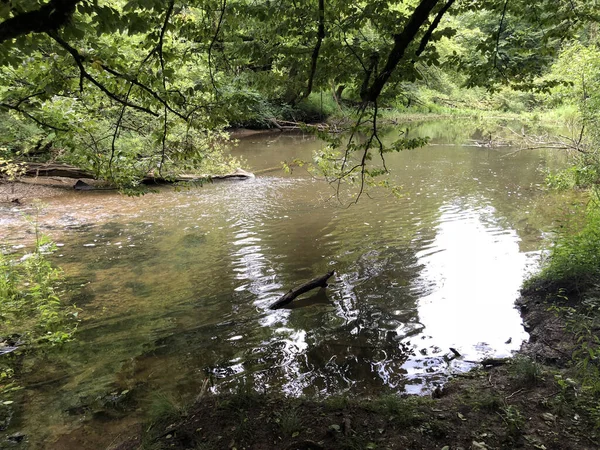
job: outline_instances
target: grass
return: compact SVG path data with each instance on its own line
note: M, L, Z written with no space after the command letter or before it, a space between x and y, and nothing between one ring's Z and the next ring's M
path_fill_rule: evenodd
M533 294L538 293L543 295L552 296L556 299L565 299L572 294L581 294L588 289L596 285L600 280L600 208L592 202L586 212L585 223L581 230L573 234L572 230L568 228L560 231L541 272L526 282L523 290L525 294Z
M156 393L152 399L148 411L148 415L152 423L162 423L177 419L184 415L185 415L185 409L176 402L173 398L162 393Z
M296 408L290 408L279 412L275 412L275 421L278 425L283 435L288 437L300 432L303 427L303 420L301 416Z
M517 407L513 405L509 405L502 409L501 416L506 426L507 430L509 436L514 438L520 436L522 433L523 428L525 424L525 419L520 411Z
M399 425L404 427L417 425L424 420L423 415L419 409L420 406L430 403L431 399L424 397L403 397L393 394L389 394L376 398L371 407L376 411L386 413Z
M569 378L560 376L555 378L561 390L556 399L555 406L558 410L573 408L581 415L585 415L600 429L600 346L600 338L597 331L600 327L600 206L594 201L588 205L583 224L577 231L567 227L560 231L540 273L528 280L523 289L525 295L535 295L547 301L549 307L565 325L567 333L574 343ZM535 362L524 358L516 358L512 366L515 377L528 387L539 382L543 376L541 369Z
M527 356L517 356L512 361L510 367L510 372L513 377L520 387L532 387L543 381L543 377L544 373L541 365Z
M500 411L503 406L503 399L499 396L495 394L488 393L484 393L479 396L473 403L474 407L475 407L482 411L494 413Z
M222 406L227 409L233 412L248 410L260 405L262 395L253 389L251 385L244 383L237 385L235 392L232 395L225 397Z

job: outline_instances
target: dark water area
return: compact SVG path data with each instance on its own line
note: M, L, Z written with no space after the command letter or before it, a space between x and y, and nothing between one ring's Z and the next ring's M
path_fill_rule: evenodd
M143 417L153 398L160 394L184 402L193 400L207 378L213 392L233 390L241 384L260 390L321 397L337 393L372 395L385 392L426 393L453 373L467 370L484 357L511 355L527 336L513 305L525 275L536 267L546 234L561 215L555 199L543 189L544 169L561 167L565 160L555 150L516 151L510 148L483 148L465 145L473 135L464 125L445 122L411 127L410 133L432 136L432 145L386 157L395 182L404 187L401 199L381 190L349 207L335 199L331 186L297 167L290 175L276 169L244 182L222 182L179 191L168 188L135 199L108 192L69 192L47 200L39 218L43 231L61 245L53 258L64 270L71 299L80 308L82 320L75 341L36 360L25 360L17 413L8 432L25 432L29 448L103 448ZM268 169L299 158L307 159L324 144L308 136L284 134L247 137L232 150L253 172ZM267 307L290 288L334 269L336 273L326 291L314 291L284 310L272 311ZM16 246L31 236L19 209L1 210L0 239ZM463 356L451 360L451 346Z

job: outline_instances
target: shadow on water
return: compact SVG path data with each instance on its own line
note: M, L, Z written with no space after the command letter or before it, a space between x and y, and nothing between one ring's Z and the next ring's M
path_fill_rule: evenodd
M77 340L60 351L28 364L23 371L20 412L11 429L25 432L33 448L89 448L104 445L142 416L153 393L160 392L185 400L193 399L207 377L215 393L234 389L240 383L291 395L370 394L390 391L420 392L444 381L451 373L471 367L465 360L504 355L518 348L525 335L513 304L526 271L535 265L545 231L556 217L536 212L551 201L541 188L544 168L563 164L554 152L536 151L513 154L512 150L443 145L468 140L474 134L461 124L426 124L410 133L431 133L436 145L392 155L386 161L396 181L404 186L405 194L400 200L382 193L346 209L332 200L330 186L297 169L292 175L274 173L248 182L212 185L176 192L168 189L136 199L109 193L86 195L71 193L50 200L40 223L61 245L55 259L67 274L67 285L83 312ZM255 170L277 166L282 160L306 159L324 144L311 138L284 134L249 138L233 150ZM337 273L327 289L311 293L283 309L271 312L269 305L295 285L334 269ZM448 360L449 347L455 347L465 358ZM6 223L17 234L18 222Z

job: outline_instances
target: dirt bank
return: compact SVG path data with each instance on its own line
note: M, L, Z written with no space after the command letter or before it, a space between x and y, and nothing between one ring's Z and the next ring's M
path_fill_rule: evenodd
M36 199L41 199L59 196L64 194L65 190L72 190L76 180L59 177L26 177L17 182L0 182L0 203L28 203Z

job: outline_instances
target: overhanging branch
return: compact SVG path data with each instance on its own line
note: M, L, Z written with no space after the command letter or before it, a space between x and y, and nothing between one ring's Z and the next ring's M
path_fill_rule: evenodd
M301 98L307 98L313 90L314 77L316 73L317 64L321 46L324 38L325 38L325 21L324 0L319 0L319 15L318 26L317 41L313 50L311 58L311 67L306 91Z
M438 26L441 20L444 15L453 4L455 0L448 0L447 2L438 13L421 40L419 47L415 53L417 57L420 56L425 49L433 34L433 33Z
M146 113L156 117L160 116L157 113L145 107L138 105L120 97L109 90L86 70L83 64L85 59L76 49L71 46L56 33L54 32L49 32L48 35L54 39L57 43L71 54L80 71L81 80L86 79L96 86L99 89L110 98L121 104Z
M413 41L421 29L423 25L428 19L431 12L440 0L422 0L415 9L401 33L394 36L394 45L390 52L385 66L375 79L368 90L364 94L363 101L368 102L374 102L379 96L383 88L402 59L408 47Z
M31 33L40 33L56 31L68 23L74 12L76 5L83 0L51 0L37 10L21 13L0 23L0 43L24 35Z

